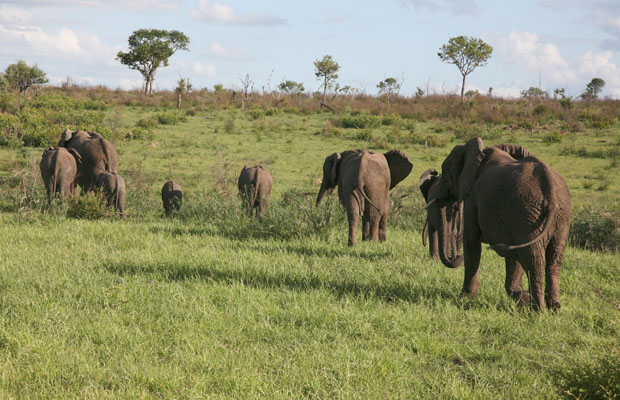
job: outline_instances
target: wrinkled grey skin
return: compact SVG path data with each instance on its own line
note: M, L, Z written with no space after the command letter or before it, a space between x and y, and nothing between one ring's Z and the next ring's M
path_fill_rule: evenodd
M125 218L125 200L126 192L125 181L121 176L114 172L110 173L105 172L98 175L95 184L96 188L99 188L103 191L108 207L114 207L115 211L119 213L121 218Z
M51 201L51 198L57 194L60 194L61 202L63 197L74 194L76 177L78 173L78 167L81 163L81 156L73 149L58 148L48 147L44 152L40 164L40 171L46 189L48 205Z
M161 195L164 209L167 216L171 215L173 212L177 212L180 210L182 203L182 190L179 184L173 181L167 181L162 188Z
M518 301L522 305L530 305L538 311L547 308L560 309L559 292L559 275L569 230L571 213L570 193L565 181L560 174L523 148L515 145L502 145L485 148L481 138L474 138L464 145L457 145L442 164L442 179L437 199L454 198L462 211L463 225L463 245L465 266L464 293L474 296L478 293L478 274L482 242L489 243L498 254L506 259L506 273L505 288L510 297ZM521 283L523 271L528 275L529 292L523 290ZM450 263L443 263L449 267L455 267Z
M337 186L340 201L346 209L349 225L348 245L353 246L357 241L357 225L361 215L363 228L363 240L385 241L386 237L386 229L390 203L389 191L408 176L412 167L410 160L402 151L392 150L384 154L363 150L356 149L332 154L326 158L323 167L323 178L316 204L319 205L327 193Z
M247 209L248 214L252 215L253 209L256 209L256 217L262 217L268 206L268 198L273 186L272 178L269 172L263 167L259 165L252 167L244 166L238 178L238 189L240 194Z
M458 267L464 258L457 255L461 252L462 242L458 240L458 224L460 221L459 211L455 199L439 199L434 202L426 206L427 216L423 232L423 245L426 246L428 235L430 256L434 258L439 258L445 263L451 263L454 256L458 257L453 261ZM426 202L433 198L437 198L441 181L441 178L435 169L429 169L422 174L419 181L419 187ZM446 250L440 253L439 248ZM444 240L448 240L448 243L443 243Z
M63 132L57 147L73 148L82 156L82 163L77 181L77 183L82 189L83 193L87 192L93 189L98 175L104 172L113 172L118 173L118 155L116 150L112 143L102 138L98 133L81 131L72 131L68 129Z

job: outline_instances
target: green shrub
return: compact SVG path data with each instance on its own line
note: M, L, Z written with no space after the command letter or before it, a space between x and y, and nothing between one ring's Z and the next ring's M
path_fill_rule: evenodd
M369 129L364 129L355 133L355 139L367 141L372 139L373 135L373 131Z
M248 112L249 117L253 120L256 120L265 116L267 114L261 109L253 109Z
M147 129L151 129L156 128L158 124L158 120L156 117L152 116L147 116L149 117L144 117L139 119L136 123L136 126L142 128Z
M544 143L559 143L562 141L562 137L563 137L562 133L558 131L552 131L545 135L542 139Z
M381 118L376 116L365 114L361 114L356 116L350 115L346 115L340 118L340 124L343 128L347 128L362 129L371 128L380 126L381 122Z
M156 118L158 123L162 125L175 125L181 122L185 122L187 119L187 117L178 112L174 111L165 111L158 114Z
M620 250L620 211L603 207L591 207L576 210L573 214L571 224L570 237L570 241L573 246L595 251L604 251L611 252Z
M393 115L386 115L388 116L383 116L381 120L381 125L385 126L389 126L393 125L398 122L399 118Z
M83 196L77 196L72 199L67 208L67 217L81 219L90 219L88 220L100 219L110 215L110 212L106 206L104 197L102 193L90 192Z

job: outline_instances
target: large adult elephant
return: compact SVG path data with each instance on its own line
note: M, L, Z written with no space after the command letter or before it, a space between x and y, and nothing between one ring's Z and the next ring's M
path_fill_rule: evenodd
M349 225L348 245L352 246L356 243L357 233L357 225L361 215L363 230L363 240L378 240L382 241L386 239L386 228L390 204L389 191L408 176L412 168L412 164L406 154L398 150L392 150L384 154L363 150L356 149L332 154L326 158L323 167L323 178L316 204L319 205L327 192L338 186L339 199L346 209Z
M462 221L456 197L438 198L442 177L435 169L428 169L420 176L419 185L420 190L427 204L426 208L427 216L423 230L422 237L423 245L427 246L427 237L431 257L440 259L445 264L449 264L454 267L459 266L463 260L463 256L458 254L461 252L463 235L458 234L459 225ZM520 145L508 144L500 144L492 147L505 151L515 159L520 159L534 155ZM430 203L428 199L437 199Z
M509 295L522 304L530 304L534 309L543 310L547 306L554 309L560 308L559 293L559 276L568 235L571 213L570 193L565 181L560 174L520 146L504 145L486 148L480 138L475 138L463 145L456 145L442 165L442 178L438 196L430 200L451 199L458 204L461 211L465 273L463 292L475 296L478 291L478 278L481 250L481 242L488 243L498 254L506 259L506 275L505 288ZM520 288L523 269L527 273L529 284L529 293ZM451 267L457 266L454 259L444 265Z
M81 131L73 131L66 129L63 133L57 147L73 148L81 155L82 161L77 182L84 192L86 192L93 189L98 175L105 172L111 172L118 173L118 154L113 144L106 140L98 133Z
M63 197L74 193L76 176L77 176L79 166L81 165L81 155L74 149L66 149L61 147L57 148L49 147L44 151L40 164L40 171L46 190L48 204L57 193L61 195L61 202Z

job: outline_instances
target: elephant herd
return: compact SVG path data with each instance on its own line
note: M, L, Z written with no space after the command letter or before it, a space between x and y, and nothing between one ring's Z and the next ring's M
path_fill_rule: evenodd
M426 170L419 179L419 187L425 200L427 216L423 231L423 245L429 244L430 254L448 267L455 268L464 262L465 274L462 293L476 297L478 290L478 275L481 253L481 243L488 243L495 252L506 259L505 291L520 305L528 305L537 310L560 308L559 293L559 274L567 241L571 215L570 191L563 177L522 146L507 144L485 147L481 138L475 138L462 145L457 145L443 162L441 175L434 169ZM390 203L389 191L408 176L412 169L412 162L402 151L392 150L382 154L366 150L350 150L329 155L324 161L322 181L316 202L317 207L328 192L338 186L338 196L346 212L349 226L348 245L355 245L357 238L357 228L361 216L363 240L385 241ZM73 194L77 184L83 193L98 189L102 190L109 205L124 217L125 182L118 172L118 155L113 145L96 133L65 130L57 147L45 149L40 165L49 200L55 193ZM273 184L272 176L262 165L251 167L244 166L238 178L238 190L249 215L256 209L256 217L263 216ZM166 216L181 209L182 189L174 180L164 183L161 194ZM529 292L522 288L522 278L524 271L528 280Z

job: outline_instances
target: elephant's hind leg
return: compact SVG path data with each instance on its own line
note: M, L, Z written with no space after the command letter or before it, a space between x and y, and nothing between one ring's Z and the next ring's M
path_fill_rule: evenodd
M505 288L510 298L516 301L519 306L527 306L530 302L530 296L529 292L523 290L522 283L523 268L517 260L513 258L505 258L506 267Z
M531 307L535 310L545 311L545 295L544 297L545 290L544 285L546 265L545 255L545 251L541 243L535 243L530 247L529 262L530 267L528 273L529 288L531 299Z
M371 236L371 231L370 212L369 207L366 207L365 211L362 217L362 230L363 240L365 241L370 240Z
M547 246L546 251L545 285L545 299L547 306L554 310L560 309L561 305L559 298L559 276L567 239L567 232L557 232Z
M386 232L388 215L386 211L381 217L379 223L379 228L378 235L379 241L385 241L386 239Z
M358 204L356 200L352 194L348 200L345 203L349 225L348 245L351 246L355 245L357 238L357 227L359 220L359 209Z

